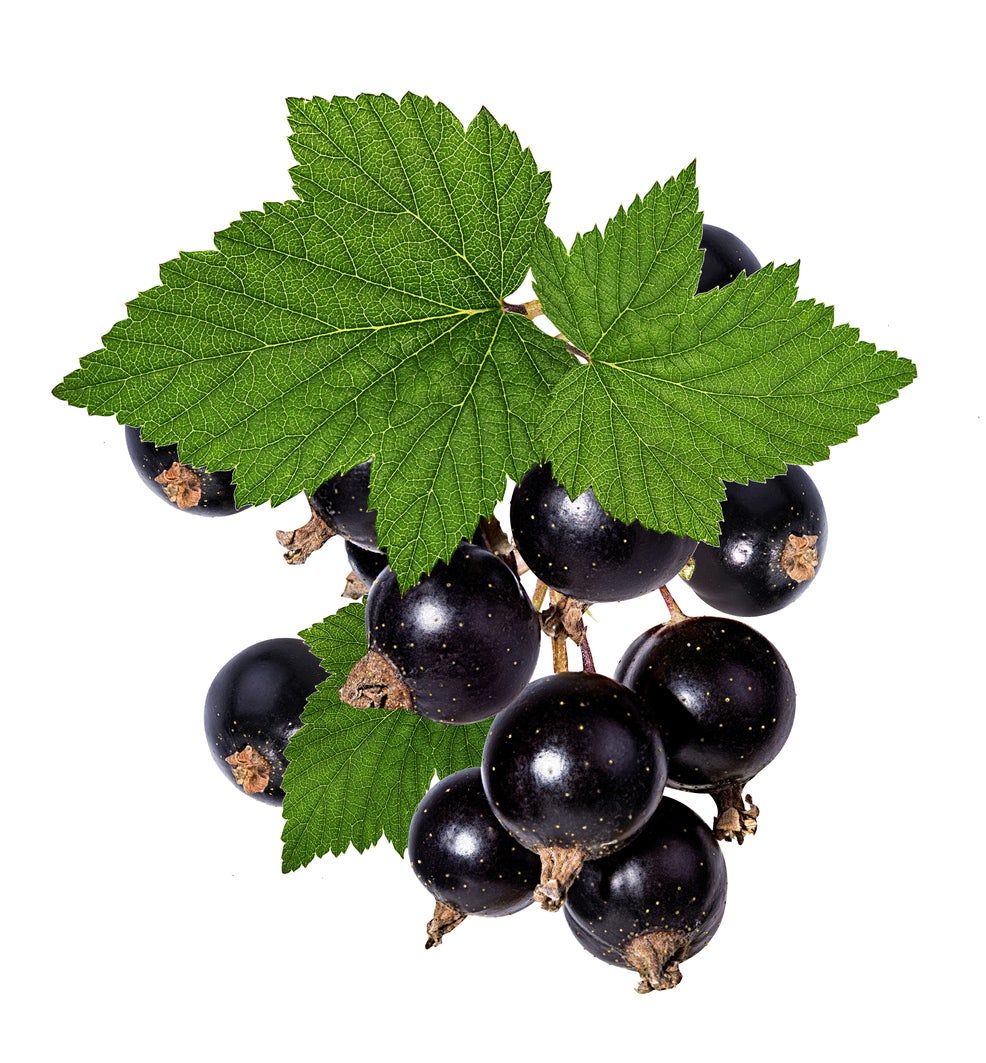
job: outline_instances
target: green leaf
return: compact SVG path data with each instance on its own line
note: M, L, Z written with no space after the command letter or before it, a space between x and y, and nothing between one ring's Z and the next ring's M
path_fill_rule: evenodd
M307 701L301 727L287 746L288 767L284 779L283 870L292 871L329 852L339 855L351 846L361 852L384 836L403 854L412 814L436 774L440 777L479 763L489 722L461 726L435 724L405 710L357 710L339 702L338 691L353 665L367 652L364 605L356 602L302 633L329 675Z
M512 132L483 111L465 128L446 107L409 94L399 102L384 96L289 101L295 189L301 199L245 214L215 238L215 250L181 255L161 268L161 286L140 294L94 352L55 391L69 402L141 427L144 437L161 444L178 442L184 462L234 471L241 502L281 501L373 456L372 503L377 509L379 534L402 585L408 585L453 550L502 496L506 476L521 476L536 459L530 426L571 359L523 317L504 314L501 301L522 283L545 218L549 180Z
M725 481L763 480L784 471L789 463L809 463L826 458L830 446L847 439L916 376L913 363L860 341L858 331L835 323L832 308L797 297L797 266L769 267L698 297L700 221L692 167L613 218L605 228L577 237L570 253L553 235L542 240L534 260L535 288L547 314L590 360L571 369L555 388L543 422L542 451L573 496L592 486L602 505L618 518L708 541L717 541Z

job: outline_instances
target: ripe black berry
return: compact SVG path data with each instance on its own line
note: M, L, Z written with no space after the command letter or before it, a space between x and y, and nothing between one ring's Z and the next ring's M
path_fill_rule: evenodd
M695 545L692 540L648 529L636 521L625 525L602 508L591 489L572 500L564 487L552 478L550 464L530 469L515 489L511 501L511 526L517 549L531 570L547 585L568 596L590 602L623 600L641 595L667 583L687 562Z
M360 579L369 587L387 566L387 558L386 553L367 549L347 540L345 544L346 553L353 570Z
M366 595L376 578L387 566L386 552L369 550L345 539L345 549L352 571L347 579L343 594L346 597L357 599Z
M342 699L356 707L410 708L424 717L447 723L468 723L489 717L507 705L527 685L538 660L541 630L538 617L521 583L511 569L493 554L472 544L461 543L448 563L439 562L430 574L401 595L394 573L388 568L374 581L366 603L366 630L371 652L355 666L341 692Z
M376 512L368 509L371 463L367 461L331 478L320 485L310 498L313 510L333 532L362 547L369 549L377 549Z
M724 229L706 224L703 228L700 246L705 252L698 288L698 293L706 292L714 288L725 286L734 280L741 271L751 274L760 269L760 264L753 252L736 236Z
M182 464L179 458L177 446L172 445L160 447L143 440L137 427L125 426L126 445L133 464L149 488L159 497L182 511L208 516L223 516L240 510L235 501L232 473L228 471L212 472Z
M666 797L638 836L628 846L614 854L586 865L569 892L566 914L571 929L584 948L604 961L636 970L641 977L638 993L673 988L681 980L680 962L703 949L720 925L725 906L727 881L725 861L712 832L695 813L681 803Z
M790 604L804 592L817 572L825 551L827 536L825 509L814 483L802 468L790 465L787 472L764 483L727 484L719 545L698 544L694 554L695 563L689 583L703 601L722 612L742 616L765 615Z
M307 523L291 531L278 531L277 540L286 550L284 557L289 564L302 564L330 538L337 534L365 549L377 550L376 511L368 510L371 462L367 461L323 482L309 498L311 517Z
M710 617L687 618L678 613L671 621L643 633L626 650L617 667L615 677L639 695L662 733L668 760L669 784L678 789L712 793L720 810L715 825L717 838L742 842L744 836L755 833L758 810L747 795L745 808L742 788L777 755L790 733L795 713L795 688L789 669L777 649L757 631L734 619Z
M280 804L284 797L281 784L286 764L284 753L288 741L301 725L301 714L308 696L326 676L318 660L301 639L281 638L258 643L237 654L217 674L208 691L204 714L205 728L213 758L226 776L247 793L266 802Z
M539 860L511 838L494 816L484 795L479 768L467 768L442 780L425 795L412 818L408 841L409 860L420 881L436 899L435 913L428 925L427 948L441 943L443 934L453 929L470 914L501 916L521 910L533 902L533 891L538 882Z
M483 786L497 818L518 841L541 857L542 873L536 896L542 906L556 911L583 864L621 847L640 831L659 802L666 782L667 768L660 735L637 696L608 677L588 672L562 672L536 681L495 719L485 743L482 765Z

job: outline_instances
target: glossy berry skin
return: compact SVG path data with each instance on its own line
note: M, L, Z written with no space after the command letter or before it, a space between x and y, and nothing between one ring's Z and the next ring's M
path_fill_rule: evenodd
M630 968L630 964L620 952L612 946L596 938L572 916L569 906L567 904L563 909L566 922L572 934L583 948L598 959L616 966Z
M753 252L736 236L724 229L706 224L703 228L700 246L705 252L697 291L700 294L719 287L724 287L734 280L741 271L751 275L762 267Z
M181 464L176 446L157 447L152 443L143 441L137 428L125 426L126 444L132 463L149 489L160 498L179 511L206 516L225 516L239 511L236 501L232 475L230 471L210 472L202 468L194 469ZM171 482L167 479L170 469L174 472Z
M565 672L538 679L495 719L485 743L482 764L483 785L498 820L522 845L535 851L551 848L578 849L590 860L620 848L642 829L661 799L668 772L660 735L637 696L613 680L597 673Z
M563 910L568 927L574 937L584 949L597 958L609 964L627 969L634 969L627 958L625 952L596 937L573 916L570 906L566 904ZM704 948L721 924L724 911L723 905L717 914L713 913L703 923L699 933L695 935L687 953L689 957ZM619 856L636 847L632 844L628 849L621 850ZM675 803L669 798L664 798L662 803Z
M626 650L617 667L615 677L639 695L662 734L668 759L669 784L677 789L710 792L749 781L777 755L791 731L795 710L795 690L791 673L777 649L759 633L737 620L705 616L664 624L643 633Z
M280 638L257 643L238 653L217 674L207 693L204 714L205 730L213 757L225 776L252 796L267 803L280 804L283 800L282 780L286 764L284 753L288 741L301 725L301 713L308 697L326 676L318 660L301 639ZM253 751L253 756L242 758L243 764L231 763L227 758L235 758L248 748Z
M587 864L568 892L566 914L570 929L586 950L610 964L637 969L646 978L649 972L656 983L641 988L652 989L670 988L680 977L676 965L705 947L721 923L726 903L727 879L725 860L711 830L690 808L670 798L664 798L639 836L617 853ZM646 935L655 935L650 944L666 951L661 970L643 971L640 959L654 958L651 950L632 943Z
M374 581L366 602L366 628L370 648L385 656L411 691L414 711L427 718L446 723L468 723L489 717L509 704L526 686L537 664L541 638L540 621L516 574L493 553L471 544L461 543L448 563L439 562L428 576L401 595L394 572L388 568Z
M625 524L603 510L591 488L573 500L552 475L550 464L530 469L515 489L510 503L511 526L517 549L531 570L547 585L564 594L583 601L596 602L624 600L644 594L666 584L688 562L695 544L692 540L647 529L638 522Z
M375 580L387 567L387 558L386 553L362 547L349 540L345 540L345 549L351 568L358 578L368 587L372 586Z
M368 510L371 462L367 461L333 477L322 483L310 497L311 506L316 515L334 532L364 548L374 550L378 549L376 529L376 510Z
M437 899L465 914L499 916L513 913L531 905L540 870L539 860L514 840L500 825L487 802L478 768L467 768L441 780L423 798L412 818L408 840L408 854L413 870L426 889Z
M719 545L698 544L694 554L695 564L689 584L702 600L715 609L737 616L767 615L792 603L810 586L821 563L827 543L827 520L821 496L807 473L800 466L788 466L788 472L762 483L727 484Z

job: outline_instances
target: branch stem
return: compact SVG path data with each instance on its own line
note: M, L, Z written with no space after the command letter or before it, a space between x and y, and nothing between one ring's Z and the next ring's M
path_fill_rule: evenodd
M510 303L504 300L501 305L504 312L519 314L527 317L528 319L533 320L544 313L541 302L537 299L533 299L521 304L516 304Z
M569 671L567 647L568 636L563 626L559 625L551 636L553 672L560 673ZM563 597L558 591L550 590L550 601L553 605L558 603Z

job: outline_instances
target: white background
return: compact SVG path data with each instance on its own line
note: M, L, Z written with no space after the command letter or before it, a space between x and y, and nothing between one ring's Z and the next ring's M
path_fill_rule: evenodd
M965 4L841 4L561 5L170 3L33 4L5 17L3 292L3 748L3 1038L11 1060L614 1058L755 1060L972 1057L980 1001L982 879L975 874L983 809L983 210L981 37ZM435 952L422 949L429 898L390 847L323 861L287 878L279 873L279 812L243 798L215 769L201 731L201 700L215 670L248 643L295 632L336 609L346 565L338 541L301 569L283 565L272 532L304 519L304 501L211 522L169 512L135 478L117 424L63 406L48 393L179 249L200 249L241 210L290 196L284 96L429 92L468 120L482 103L515 129L555 177L549 222L568 239L696 158L706 219L737 232L765 262L802 259L802 293L829 301L869 339L917 360L919 381L813 473L828 505L832 543L819 581L793 609L754 622L785 654L799 685L798 721L788 746L751 789L763 811L759 836L727 854L731 886L725 924L674 992L637 997L633 976L594 961L570 938L562 920L532 909L510 920L471 919ZM596 609L592 637L602 670L663 610L658 597Z

